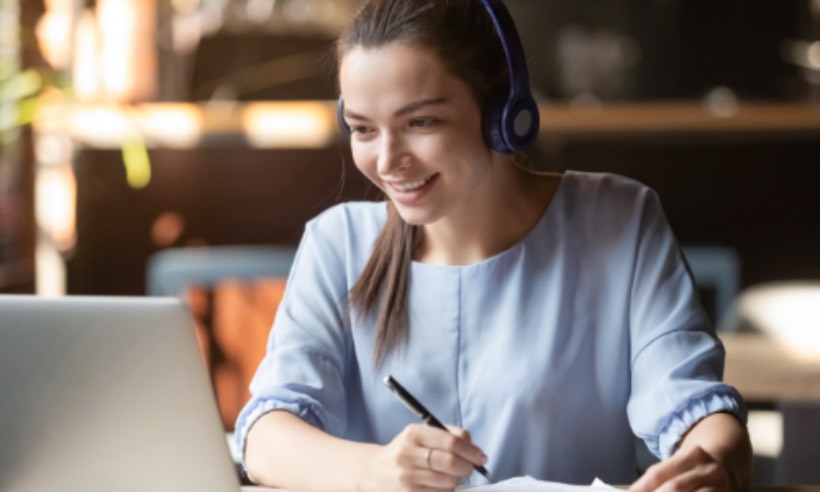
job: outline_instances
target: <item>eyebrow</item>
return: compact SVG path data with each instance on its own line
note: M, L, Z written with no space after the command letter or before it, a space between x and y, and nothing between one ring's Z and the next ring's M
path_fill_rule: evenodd
M426 106L443 104L448 100L442 96L437 98L432 98L422 99L411 103L401 108L394 112L394 117L400 117L409 114ZM366 120L367 118L363 116L345 109L344 114L347 118L362 120Z

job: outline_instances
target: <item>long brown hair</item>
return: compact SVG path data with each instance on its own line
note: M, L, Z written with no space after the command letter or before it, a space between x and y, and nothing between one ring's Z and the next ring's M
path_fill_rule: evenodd
M479 0L369 0L362 7L337 41L336 48L338 63L342 61L345 54L357 47L376 48L395 42L430 50L439 57L445 67L469 86L477 103L482 107L491 91L505 90L507 77L505 57L491 18ZM399 215L394 205L388 201L386 222L374 245L372 254L360 277L350 292L350 304L360 315L374 313L378 315L375 354L376 364L380 363L387 352L407 339L409 326L408 294L410 281L410 267L421 238L420 227L408 224Z

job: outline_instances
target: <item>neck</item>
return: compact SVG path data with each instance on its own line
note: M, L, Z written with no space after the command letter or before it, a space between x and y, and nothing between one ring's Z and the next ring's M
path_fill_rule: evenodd
M503 156L505 160L495 165L489 186L478 198L447 217L423 227L421 244L417 259L424 263L443 265L466 265L479 262L501 253L521 241L537 224L545 212L560 181L560 175L550 174L536 174L523 170Z

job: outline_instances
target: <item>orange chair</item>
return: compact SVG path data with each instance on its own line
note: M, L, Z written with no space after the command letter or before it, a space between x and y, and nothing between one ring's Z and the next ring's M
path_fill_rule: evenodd
M200 346L210 372L225 429L231 431L240 410L249 397L248 385L265 351L265 347L275 314L284 293L286 278L295 255L295 249L291 247L223 246L219 247L168 249L155 254L149 261L147 272L148 295L180 296L187 301L194 317Z

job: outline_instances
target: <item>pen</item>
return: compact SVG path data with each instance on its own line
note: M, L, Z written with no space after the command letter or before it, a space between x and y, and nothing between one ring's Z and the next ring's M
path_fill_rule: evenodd
M384 383L395 393L402 403L428 425L444 430L449 432L443 424L400 384L390 374L384 378ZM481 465L473 465L474 469L482 475L492 483L492 477L485 467Z

